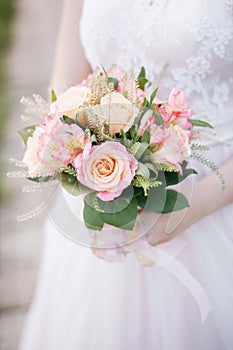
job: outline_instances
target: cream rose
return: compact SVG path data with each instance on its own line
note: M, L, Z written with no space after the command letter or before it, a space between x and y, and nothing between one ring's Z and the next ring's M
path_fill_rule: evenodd
M98 116L102 122L109 122L110 133L112 136L116 133L119 133L121 129L128 131L132 125L139 111L137 107L136 107L127 99L120 93L116 92L112 92L111 94L108 94L101 98L100 104L93 107L94 113L98 115Z
M98 192L99 198L105 201L109 201L119 196L125 188L129 186L135 174L138 164L137 160L135 159L133 155L129 154L124 146L118 142L109 141L100 145L92 147L88 155L84 157L77 157L74 161L74 165L77 170L77 178L82 184L93 190Z
M63 93L59 95L56 101L52 103L50 109L52 113L57 113L57 112L72 118L76 113L78 110L89 97L90 95L90 89L84 86L76 87L75 85L74 87L70 87L68 90Z
M37 154L39 146L40 145L39 138L43 133L44 131L42 127L37 127L34 132L32 136L28 138L27 145L27 149L24 155L23 162L28 168L28 172L29 176L34 177L40 176L41 172L42 164L38 161L38 157Z

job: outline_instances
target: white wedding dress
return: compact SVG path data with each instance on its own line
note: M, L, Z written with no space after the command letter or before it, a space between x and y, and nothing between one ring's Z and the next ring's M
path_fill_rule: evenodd
M201 322L198 306L189 290L170 272L156 263L151 267L142 266L132 254L120 262L110 263L96 257L91 250L64 237L48 218L46 224L44 248L35 296L30 308L20 344L20 350L199 350L233 350L233 205L229 205L196 223L181 235L169 243L161 245L160 249L168 249L171 255L179 242L185 244L175 257L202 286L208 296L211 309L205 320ZM187 92L188 100L198 115L205 116L216 127L217 137L207 141L210 147L207 157L219 166L228 160L233 154L233 110L232 106L233 88L233 0L85 0L81 22L81 36L87 57L93 68L102 63L106 68L115 62L126 69L133 68L138 71L142 64L146 67L149 77L155 84L160 83L159 97L164 98L173 86L177 86ZM70 225L63 211L64 199L56 203L56 207L68 232ZM205 166L196 164L199 179L210 172ZM212 189L221 197L220 184L218 189ZM225 144L217 143L217 138L223 140ZM81 225L76 227L77 231L83 230Z

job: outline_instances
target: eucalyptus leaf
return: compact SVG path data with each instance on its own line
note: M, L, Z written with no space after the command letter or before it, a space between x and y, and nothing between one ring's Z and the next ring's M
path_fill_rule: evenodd
M181 210L187 207L189 207L189 204L187 199L183 194L178 192L174 190L169 190L171 189L167 190L166 200L165 203L162 213L168 213Z
M67 173L64 172L55 177L57 178L56 179L60 181L64 189L69 193L74 196L78 196L82 194L89 193L90 191L87 187L83 186L77 179L76 176L71 175Z
M193 169L187 169L183 170L182 176L179 172L164 172L165 177L166 181L166 186L169 186L177 184L181 182L185 179L190 175L197 174L197 172Z
M100 230L103 228L104 222L101 217L100 213L96 211L93 207L89 206L85 200L84 204L84 208L83 215L85 223L85 225L89 228L93 230Z
M138 203L138 205L146 210L155 212L160 213L162 212L165 204L166 198L166 194L167 190L163 188L164 189L158 188L150 188L148 194L148 196L144 196L144 194L141 195L137 197Z
M92 191L89 192L91 193L89 193L85 196L84 201L88 206L94 209L99 212L101 212L101 209L99 207L97 193Z
M159 170L158 180L164 182L165 186L170 186L175 185L181 182L186 179L189 175L197 174L196 170L191 168L186 168L187 164L186 160L185 162L183 162L181 166L182 168L182 174L179 172L160 171Z
M130 203L134 194L134 190L132 185L131 185L125 190L124 190L120 196L111 201L104 201L97 197L98 199L98 205L101 210L101 212L108 213L118 213L120 212L127 207Z
M106 223L113 226L127 230L132 230L134 227L137 216L137 200L133 197L129 204L123 210L113 213L101 213L101 217L105 223Z
M184 195L174 190L167 189L159 187L160 188L153 188L149 189L149 193L147 197L145 197L141 195L137 197L138 203L138 205L145 209L146 210L153 211L157 213L169 213L171 212L180 210L185 208L189 206L189 205L188 201Z
M134 192L134 196L136 199L139 195L140 196L144 194L144 191L142 187L137 187L133 186Z

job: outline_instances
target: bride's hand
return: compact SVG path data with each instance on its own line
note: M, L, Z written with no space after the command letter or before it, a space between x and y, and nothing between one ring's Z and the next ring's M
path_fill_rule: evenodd
M145 210L140 213L140 231L144 231L146 237L150 244L155 245L166 242L174 238L196 222L208 215L211 214L222 207L233 202L233 184L232 177L233 157L218 170L224 175L225 181L225 191L221 192L221 186L218 178L215 173L205 177L199 182L195 184L190 193L190 188L184 186L182 189L183 194L187 195L187 193L192 194L189 199L190 207L182 210L167 214L159 214Z
M144 210L140 214L141 228L145 230L145 236L148 242L153 246L170 241L180 234L189 226L189 222L186 218L187 210L184 210L177 212L166 214L159 214L149 211Z

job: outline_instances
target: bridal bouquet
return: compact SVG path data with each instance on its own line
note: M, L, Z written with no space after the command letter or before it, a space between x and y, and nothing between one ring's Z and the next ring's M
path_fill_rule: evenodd
M183 181L188 175L196 173L195 170L187 168L187 161L193 150L192 140L194 127L211 127L208 123L193 118L194 112L187 101L184 92L175 86L166 99L160 100L157 96L158 87L150 95L145 91L149 84L143 67L136 78L133 71L125 73L116 65L107 70L100 66L80 84L70 88L58 96L52 90L52 102L45 108L39 124L29 126L19 131L26 145L26 151L22 162L28 169L27 176L29 180L40 182L58 180L67 192L75 196L83 194L85 203L83 215L86 226L94 230L101 230L105 224L132 231L140 208L160 213L166 213L182 209L188 206L188 202L184 195L168 187ZM37 103L40 97L33 95Z

